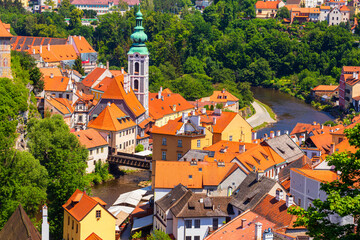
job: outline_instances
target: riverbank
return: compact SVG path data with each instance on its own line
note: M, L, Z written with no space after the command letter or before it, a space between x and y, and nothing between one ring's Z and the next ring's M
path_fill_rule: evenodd
M253 103L251 103L253 107L255 110L255 114L254 114L246 120L253 128L255 131L268 126L271 124L276 123L276 115L270 107L256 99Z

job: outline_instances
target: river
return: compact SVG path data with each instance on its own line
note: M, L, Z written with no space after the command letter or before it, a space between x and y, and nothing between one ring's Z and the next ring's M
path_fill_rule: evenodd
M277 114L278 122L268 127L258 131L258 137L262 136L264 133L268 133L272 130L281 130L282 132L285 130L291 131L297 122L307 123L318 122L323 122L334 119L330 114L320 111L318 111L302 101L282 92L276 90L264 88L252 88L255 98L271 107L276 114ZM149 171L142 171L124 175L114 180L93 187L92 192L93 196L98 196L108 204L108 207L113 204L120 194L140 188L136 185L141 181L148 180L152 177Z
M99 185L95 185L92 189L92 195L100 198L107 203L107 209L111 206L119 196L120 194L128 192L139 188L138 183L142 181L150 180L151 176L150 171L141 170L141 171L123 175L118 178Z
M274 112L277 116L278 122L266 128L262 129L258 131L258 138L263 136L266 132L268 135L270 131L274 131L281 130L281 133L286 130L291 131L298 122L305 123L310 123L317 122L322 123L328 120L334 120L334 118L329 114L325 112L314 109L311 105L307 104L300 100L287 94L286 94L274 89L254 87L250 90L252 90L255 98L271 107Z

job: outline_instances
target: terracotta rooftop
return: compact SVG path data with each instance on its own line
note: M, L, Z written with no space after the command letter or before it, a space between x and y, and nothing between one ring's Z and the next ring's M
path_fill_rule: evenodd
M360 66L343 66L342 71L343 72L350 72L348 73L356 72L360 71Z
M85 240L102 240L102 238L101 238L97 235L94 233L90 234Z
M5 24L0 20L0 37L6 37L10 38L14 36L9 32L7 28L8 26L9 25Z
M212 95L209 97L211 102L219 103L232 102L238 102L239 100L239 99L229 92L224 90L222 91L214 91Z
M105 5L109 5L109 1L107 0L74 0L70 3L73 5ZM125 0L126 3L131 6L138 5L140 1L138 0ZM119 4L119 0L115 0L111 2L115 3L114 4L114 5L118 5Z
M75 134L77 136L81 144L83 145L88 149L101 146L106 146L108 145L107 141L103 138L99 132L94 129L86 129L88 130L83 130L72 133Z
M167 124L161 127L153 126L151 133L159 134L176 135L177 131L182 127L184 123L181 121L181 117L178 118L174 120L169 120Z
M310 139L318 149L319 149L324 153L326 153L330 151L330 149L332 141L332 137L330 133L325 133L323 134L318 134L310 137Z
M88 127L88 128L92 128L101 130L114 131L118 131L126 129L132 127L136 126L135 122L128 116L122 111L113 103L109 106L105 106L107 107L93 120L89 122Z
M64 98L49 98L51 99L46 99L47 102L55 108L61 113L64 115L72 114L74 112L74 108L71 104L71 103L68 99Z
M328 182L332 182L339 179L339 178L336 172L329 170L318 170L293 168L291 170L308 178L324 183Z
M78 188L62 207L72 216L79 222L80 221L97 205L99 204L101 206L105 209L105 207L106 203L101 200L101 199L93 197L88 196L85 192L81 192Z
M62 74L59 68L57 67L53 68L39 68L40 72L44 75L42 76L51 76L52 73L54 77L55 76L61 77L62 75Z
M55 76L52 78L49 76L44 76L44 90L46 91L50 91L65 92L67 88L67 86L70 80L68 79L70 78L59 76Z
M125 75L120 75L115 77L114 76L114 81L111 82L108 87L104 94L102 95L102 99L117 99L124 100L130 111L137 117L146 112L144 108L137 98L134 92L130 88L130 92L126 93L123 86L124 76Z
M255 8L258 9L278 9L278 4L281 2L279 1L265 1L267 2L261 1L257 1L255 5Z
M175 93L166 93L164 89L161 94L161 98L158 98L158 93L149 93L149 115L155 120L161 119L162 118L167 115L169 115L178 112L194 109L194 106L191 104L184 98L179 94Z
M341 142L335 146L335 151L340 153L343 152L348 152L355 153L358 149L357 147L353 146L350 145L348 140L347 138L345 139Z
M88 74L81 82L84 85L88 87L91 87L101 76L107 69L105 68L96 68Z
M336 90L339 86L340 85L319 85L315 87L311 90L314 91L330 91L332 92Z
M29 49L28 54L33 54L35 50L35 54L40 54L44 62L58 62L66 60L73 60L77 59L78 55L77 55L73 46L71 45L50 45L50 51L49 48L48 44L47 46L33 46Z
M255 235L255 223L261 222L263 230L270 228L274 228L275 224L263 217L251 211L246 211L229 222L204 239L205 240L229 240L227 239L236 240L256 240ZM246 219L243 226L243 219Z
M218 163L214 162L211 163L207 162L197 162L197 165L193 165L189 162L175 161L160 161L158 160L154 163L156 164L155 171L155 188L173 188L180 183L188 188L203 188L203 186L217 186L231 173L240 167L235 163L225 163L225 166L218 166Z
M345 5L344 5L340 7L340 11L342 12L346 12L351 10Z
M226 152L237 153L239 153L240 145L245 145L245 149L247 150L254 147L258 146L258 144L252 143L247 143L231 141L222 140L208 147L204 148L204 150L219 152L223 150L224 149L226 149Z
M74 42L79 53L96 53L96 52L91 46L85 38L81 36L71 36Z
M113 80L114 82L114 78L106 77L101 81L101 82L91 89L103 92L105 92L110 84L111 84Z
M31 47L43 45L43 47L47 46L48 44L53 45L65 45L67 41L67 39L61 38L57 38L39 37L19 36L15 36L10 40L12 50L21 51L26 51L32 54L31 50L30 52Z
M197 112L201 117L201 122L203 126L210 125L212 125L212 132L215 133L222 133L226 128L238 114L239 113L231 112L226 112L222 111L220 115L216 114L215 111L206 111L206 114L201 114L201 112ZM214 126L213 121L214 117L216 119L216 123ZM244 124L249 124L245 121L244 119Z
M287 210L286 201L283 200L277 201L275 197L268 194L265 197L252 211L257 214L276 224L274 227L276 228L285 227L293 227L293 223L295 222L296 218L297 217L288 213L287 214Z

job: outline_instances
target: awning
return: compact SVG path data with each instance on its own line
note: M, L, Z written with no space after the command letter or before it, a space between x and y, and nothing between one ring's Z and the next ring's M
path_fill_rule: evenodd
M122 206L113 206L109 208L108 211L114 215L116 217L121 211L126 213L131 214L135 208L134 207Z
M132 230L133 231L149 226L151 226L153 223L153 215L150 215L142 218L134 219Z
M136 155L143 156L147 156L153 153L151 152L153 151L147 150L143 150L145 151L138 152L133 154Z
M136 207L138 205L142 198L142 196L146 194L148 190L152 189L148 187L145 188L139 189L129 192L122 194L119 197L114 203L113 206L115 205L119 205L126 204Z

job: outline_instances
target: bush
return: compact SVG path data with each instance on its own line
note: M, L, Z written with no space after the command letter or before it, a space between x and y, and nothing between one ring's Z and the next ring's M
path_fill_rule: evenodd
M138 144L135 149L135 152L139 152L144 151L144 146L142 144Z

